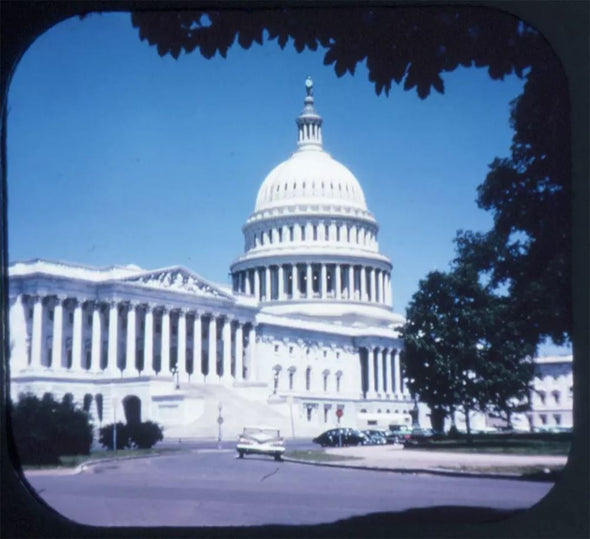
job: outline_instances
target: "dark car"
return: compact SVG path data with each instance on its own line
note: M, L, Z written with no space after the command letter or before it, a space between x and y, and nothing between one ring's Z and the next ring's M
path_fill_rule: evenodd
M373 429L366 429L362 431L368 439L369 445L384 445L388 443L387 441L385 432L381 430Z
M406 439L404 443L407 446L413 446L427 444L431 441L435 439L439 439L445 436L428 428L413 428L409 438Z
M330 447L334 447L356 445L365 445L369 444L367 436L357 429L349 428L335 428L324 432L312 440L313 443L316 443L323 447L329 446Z

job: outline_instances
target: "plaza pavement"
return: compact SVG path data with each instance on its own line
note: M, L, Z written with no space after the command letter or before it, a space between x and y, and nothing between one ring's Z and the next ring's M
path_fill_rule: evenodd
M568 456L491 454L451 452L406 449L399 445L384 445L382 446L357 446L338 448L326 448L324 452L330 455L348 457L354 457L354 459L338 461L304 461L309 464L343 467L362 468L375 470L403 472L471 475L497 477L517 477L522 474L516 470L525 467L539 467L548 469L566 465Z

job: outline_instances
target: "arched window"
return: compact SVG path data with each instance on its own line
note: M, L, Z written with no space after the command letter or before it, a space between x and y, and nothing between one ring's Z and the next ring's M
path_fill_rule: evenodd
M85 412L89 412L93 398L91 394L86 394L84 395L83 404L83 409Z

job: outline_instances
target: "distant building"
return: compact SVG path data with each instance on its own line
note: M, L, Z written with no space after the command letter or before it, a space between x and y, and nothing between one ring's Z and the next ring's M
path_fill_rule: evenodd
M337 408L343 411L342 424L352 425L410 423L414 404L404 384L400 356L402 344L398 331L405 318L392 312L391 261L378 251L378 223L367 207L362 188L352 173L323 150L322 119L315 110L312 88L308 85L303 112L297 117L297 150L269 173L259 189L254 210L243 227L244 252L231 263L231 286L209 282L187 268L177 266L148 271L134 266L93 267L38 259L9 265L11 377L13 399L21 392L52 393L59 398L68 393L94 416L96 424L137 416L163 423L169 436L207 436L217 432L217 417L222 414L224 428L234 435L243 424L263 420L296 434L312 433L337 423Z
M533 385L534 389L531 395L531 411L525 415L532 430L556 430L573 427L573 355L563 355L555 356L538 357L535 361L536 365Z

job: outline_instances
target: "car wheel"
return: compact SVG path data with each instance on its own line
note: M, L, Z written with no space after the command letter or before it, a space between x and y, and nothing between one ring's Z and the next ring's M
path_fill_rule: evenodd
M282 459L282 457L280 453L278 453L274 455L274 460L277 461L281 461Z
M244 451L239 451L239 458L243 458L244 456Z

